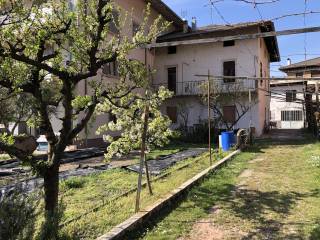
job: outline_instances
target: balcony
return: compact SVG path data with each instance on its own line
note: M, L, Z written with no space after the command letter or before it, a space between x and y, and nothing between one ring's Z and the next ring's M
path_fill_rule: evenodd
M198 96L206 93L206 89L207 81L190 81L188 82L180 82L172 83L168 84L168 83L153 84L154 88L157 89L161 86L167 87L170 91L174 92L174 96ZM223 80L219 80L211 81L211 88L222 93L226 93L235 91L242 92L249 91L249 89L253 90L257 90L257 83L255 80L245 79L236 79L232 82L224 82Z

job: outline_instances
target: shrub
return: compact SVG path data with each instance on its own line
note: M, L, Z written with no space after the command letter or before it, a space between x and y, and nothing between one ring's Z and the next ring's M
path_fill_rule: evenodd
M13 240L28 240L33 238L33 236L37 214L37 207L39 203L39 195L35 193L28 193L26 189L22 189L24 188L20 186L7 193L0 195L0 239Z
M61 185L61 189L66 189L64 190L73 189L78 189L84 187L85 181L84 179L78 178L70 178L70 179L63 181Z

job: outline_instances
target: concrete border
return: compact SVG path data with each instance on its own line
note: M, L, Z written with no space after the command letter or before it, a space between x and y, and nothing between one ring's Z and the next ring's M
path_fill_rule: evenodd
M182 195L195 185L197 184L212 172L218 169L225 163L241 152L240 150L236 150L227 156L210 167L206 169L184 183L182 185L154 203L154 204L139 212L120 224L116 226L110 231L104 235L97 238L96 240L121 240L126 234L135 229L142 226L147 220L156 215L162 209L172 204L174 200L178 199Z

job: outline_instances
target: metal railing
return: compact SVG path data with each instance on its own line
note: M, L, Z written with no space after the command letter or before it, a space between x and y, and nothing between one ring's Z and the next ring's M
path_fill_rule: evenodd
M167 87L170 91L174 92L174 96L197 96L205 93L206 85L207 81L203 80L201 81L191 81L183 82L169 83L171 84L165 83L154 83L153 85L156 90L161 86ZM229 78L227 81L221 80L214 80L214 84L210 85L214 88L217 88L219 92L226 93L236 91L242 92L257 89L257 81L252 80L248 79L236 79L231 82ZM213 80L210 81L213 82Z

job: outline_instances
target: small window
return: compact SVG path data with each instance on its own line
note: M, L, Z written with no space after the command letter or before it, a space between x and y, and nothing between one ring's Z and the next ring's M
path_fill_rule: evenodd
M260 63L260 78L261 78L263 78L263 65L261 61ZM261 88L263 84L263 80L261 79L260 82L260 83Z
M223 109L223 115L224 121L228 122L229 123L233 123L235 122L236 114L236 107L234 106L224 106Z
M140 26L137 22L133 21L132 24L132 33L134 37L139 31L140 29Z
M296 74L297 79L299 77L303 77L303 72L299 72L297 73Z
M223 43L223 47L230 47L235 45L235 41L233 40L229 40L231 41L224 41Z
M114 114L110 112L109 115L109 121L115 123L116 125L117 122L117 118L115 114L114 116Z
M175 46L169 46L168 49L168 54L176 54L177 52L177 47Z
M286 91L286 102L295 102L296 100L296 92L298 91L294 90L289 90L291 91Z
M177 123L177 107L167 107L167 115L172 122L173 123Z
M223 72L224 76L226 76L230 77L235 76L235 61L227 61L223 63ZM225 78L224 81L226 83L230 83L235 82L235 78Z
M116 61L112 61L114 62L110 62L103 65L102 70L103 74L110 76L119 76L118 67L118 65Z

